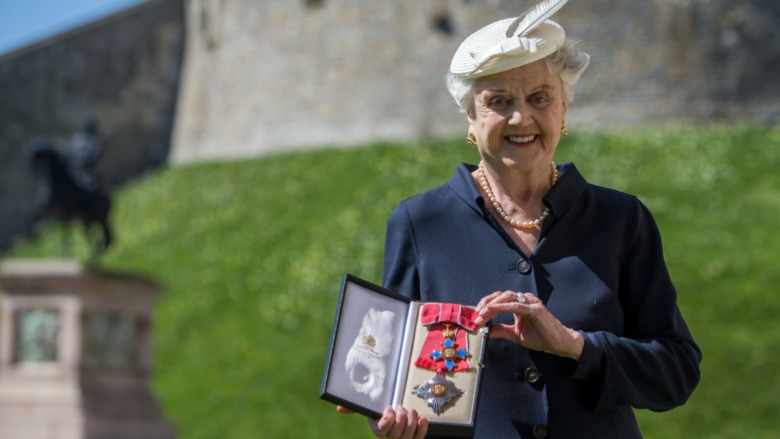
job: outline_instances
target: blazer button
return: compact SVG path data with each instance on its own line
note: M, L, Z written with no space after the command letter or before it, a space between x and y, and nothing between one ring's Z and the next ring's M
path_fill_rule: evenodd
M541 374L539 370L535 368L527 368L524 372L524 378L527 382L531 383L535 383L539 381L541 377Z
M544 425L538 424L533 427L533 434L534 438L540 439L546 437L548 433L547 427Z
M532 265L528 260L524 259L520 259L517 264L517 269L520 274L528 274L530 273L532 269Z

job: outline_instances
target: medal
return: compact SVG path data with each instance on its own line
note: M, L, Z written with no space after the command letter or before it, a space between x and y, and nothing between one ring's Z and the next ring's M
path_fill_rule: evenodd
M421 314L421 323L429 329L423 347L422 352L414 364L418 367L431 370L436 372L435 376L422 384L415 387L412 393L423 399L433 410L435 414L439 415L447 404L454 403L454 399L462 395L463 391L457 388L454 382L447 379L445 374L455 373L470 370L467 332L462 329L473 331L477 327L472 323L476 312L462 305L442 303L438 304L430 303L423 306Z
M445 405L449 403L455 398L464 393L454 385L454 383L446 379L441 373L437 373L435 376L421 385L417 386L412 393L422 398L433 410L438 416Z
M421 314L421 323L429 329L420 354L415 362L415 366L439 372L457 372L470 370L468 338L467 331L474 331L476 327L473 322L477 312L469 308L454 304L440 303L430 303L424 305Z
M450 329L451 324L444 324L445 329L442 333L445 339L441 344L443 348L441 351L435 349L428 355L434 362L438 362L444 359L444 366L450 373L457 366L460 361L465 360L469 357L468 349L460 348L454 339L455 339L456 332Z

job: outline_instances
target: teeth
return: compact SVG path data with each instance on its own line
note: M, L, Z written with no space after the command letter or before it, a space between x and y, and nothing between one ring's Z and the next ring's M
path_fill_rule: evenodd
M524 143L532 141L535 137L534 135L529 135L531 136L523 136L525 137L517 136L509 136L509 140L516 143Z

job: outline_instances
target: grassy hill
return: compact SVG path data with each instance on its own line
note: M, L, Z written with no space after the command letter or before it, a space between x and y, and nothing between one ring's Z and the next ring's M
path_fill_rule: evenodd
M337 415L334 406L317 399L341 277L346 271L376 282L380 280L385 218L400 200L446 181L460 161L476 161L476 152L462 140L296 153L238 162L201 164L164 170L123 188L115 196L116 244L102 260L105 268L148 275L166 285L156 314L154 388L182 439L243 438L362 438L371 436L362 417ZM574 161L589 181L639 195L656 216L663 235L668 265L679 290L680 305L704 354L702 383L686 406L666 413L638 412L647 438L768 438L780 430L777 390L780 386L780 302L778 294L780 242L777 226L780 215L780 128L742 127L676 128L610 133L575 133L562 141L556 156L557 162ZM53 230L34 242L17 247L11 257L59 256L59 234ZM82 241L77 251L87 253Z

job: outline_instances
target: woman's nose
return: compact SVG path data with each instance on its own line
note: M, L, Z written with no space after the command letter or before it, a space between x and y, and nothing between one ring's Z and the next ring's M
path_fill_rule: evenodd
M523 119L523 115L522 115L520 106L516 104L511 110L508 121L509 124L517 124L521 123Z

